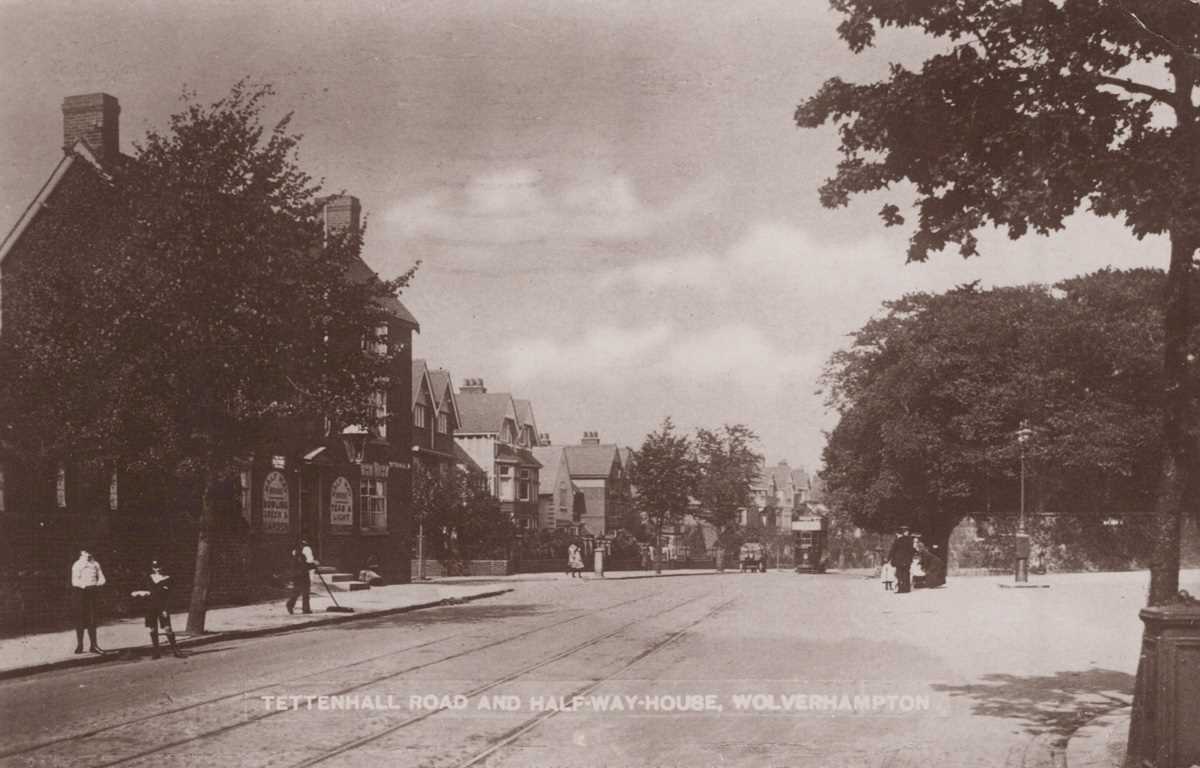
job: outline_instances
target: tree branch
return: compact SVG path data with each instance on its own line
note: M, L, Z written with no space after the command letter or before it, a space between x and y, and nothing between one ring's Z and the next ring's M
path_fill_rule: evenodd
M1174 41L1165 35L1151 28L1134 12L1124 7L1123 3L1118 0L1118 5L1142 30L1158 39L1176 53L1196 60L1200 60L1200 55L1194 50L1186 47ZM1193 0L1188 0L1193 4L1200 4Z
M1170 91L1123 78L1119 78L1097 74L1096 79L1100 84L1115 86L1132 93L1149 96L1170 105L1174 105L1177 98L1176 94Z

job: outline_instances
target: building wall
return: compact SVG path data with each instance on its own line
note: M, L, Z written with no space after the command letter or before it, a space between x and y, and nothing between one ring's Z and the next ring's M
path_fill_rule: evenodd
M579 489L583 498L584 510L581 521L587 528L589 532L595 535L606 535L610 530L608 526L607 513L608 492L606 480L597 478L575 478L574 483Z

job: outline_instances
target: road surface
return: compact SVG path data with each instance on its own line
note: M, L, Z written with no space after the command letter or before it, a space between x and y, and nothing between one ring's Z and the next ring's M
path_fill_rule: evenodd
M184 660L140 658L0 682L0 766L501 766L543 768L718 766L1059 766L1062 741L1081 722L1129 700L1141 631L1136 615L1146 587L1144 574L1101 574L1052 577L1050 589L1002 590L998 578L957 579L942 589L895 595L861 576L772 573L575 581L559 576L513 582L515 591L494 600L197 648Z

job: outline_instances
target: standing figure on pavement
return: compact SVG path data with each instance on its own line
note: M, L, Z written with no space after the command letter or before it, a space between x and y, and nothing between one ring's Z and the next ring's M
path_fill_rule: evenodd
M159 562L155 560L151 564L150 572L145 579L142 588L131 594L145 601L145 624L149 630L153 649L152 659L160 659L159 628L165 630L168 642L173 654L176 658L184 658L178 648L169 613L169 599L171 588L171 577L164 572Z
M898 535L892 544L889 553L888 560L895 570L897 585L897 593L907 593L911 591L910 571L915 552L914 544L908 526L900 526Z
M315 570L319 565L315 559L311 548L306 540L301 539L291 554L293 565L293 572L292 593L285 604L289 614L293 613L298 598L300 599L303 613L308 614L312 613L310 605L311 571Z
M74 653L79 654L83 653L83 633L87 629L90 645L90 652L100 654L104 652L97 644L96 613L96 605L100 589L107 583L100 565L86 549L81 549L78 560L73 564L71 571L72 599L77 643Z
M582 573L584 566L581 548L573 541L568 548L568 572L573 578L577 577L582 579Z

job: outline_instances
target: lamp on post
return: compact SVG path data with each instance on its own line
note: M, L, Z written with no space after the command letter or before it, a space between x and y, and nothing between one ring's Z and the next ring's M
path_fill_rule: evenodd
M341 437L347 456L348 461L355 464L362 464L364 457L365 449L369 433L367 429L360 425L349 425L342 430Z
M1015 582L1020 583L1028 583L1028 562L1030 554L1030 538L1026 531L1025 456L1026 443L1031 439L1033 433L1026 421L1022 420L1021 425L1016 435L1019 448L1020 468L1020 495L1018 528L1015 540L1016 547Z

